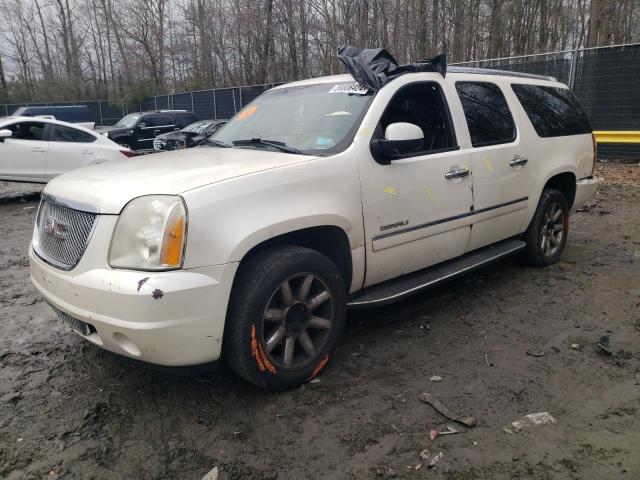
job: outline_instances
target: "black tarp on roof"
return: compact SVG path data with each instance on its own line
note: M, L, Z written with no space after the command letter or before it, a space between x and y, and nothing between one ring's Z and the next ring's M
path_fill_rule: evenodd
M432 59L410 64L399 65L395 58L385 49L381 48L373 49L363 49L351 46L343 46L338 49L338 58L347 68L357 82L376 92L392 80L405 73L430 71L442 73L442 77L446 75L446 55L443 53Z

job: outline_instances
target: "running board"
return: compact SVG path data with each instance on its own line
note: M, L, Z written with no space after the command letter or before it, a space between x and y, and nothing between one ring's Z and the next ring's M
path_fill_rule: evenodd
M474 251L449 261L369 287L352 295L348 303L348 308L361 308L379 306L397 301L479 268L511 255L525 248L526 244L523 240L507 240L497 244Z

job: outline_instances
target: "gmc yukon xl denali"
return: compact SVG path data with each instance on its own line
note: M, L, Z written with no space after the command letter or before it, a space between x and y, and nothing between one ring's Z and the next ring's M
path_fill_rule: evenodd
M339 75L291 83L273 88L245 107L204 146L89 167L55 178L43 192L30 251L31 279L64 322L91 343L121 355L165 366L197 365L223 358L241 377L263 388L282 391L314 378L327 363L343 329L348 308L370 307L392 302L509 255L518 254L538 268L558 261L567 240L570 213L593 196L597 183L593 176L596 149L587 117L567 86L549 77L450 67L445 75L435 71L407 72L374 91L355 81L353 75Z

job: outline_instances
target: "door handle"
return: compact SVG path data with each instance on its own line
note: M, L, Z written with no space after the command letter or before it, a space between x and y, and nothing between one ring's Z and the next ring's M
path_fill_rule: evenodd
M41 153L45 153L46 150L43 149L38 147L36 147L31 150L34 152Z
M527 158L521 157L517 155L510 161L509 165L513 167L520 166L527 164L528 160Z
M456 167L452 167L451 170L445 173L445 178L447 179L451 179L460 178L468 176L470 172L468 169L464 168Z
M160 129L156 129L152 131L157 134L158 133L160 132Z
M93 155L94 153L94 152L89 150L86 150L82 151L82 154L85 155Z

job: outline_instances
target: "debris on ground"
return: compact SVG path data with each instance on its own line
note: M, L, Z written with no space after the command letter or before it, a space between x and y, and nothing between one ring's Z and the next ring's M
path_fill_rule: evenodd
M606 355L611 356L613 352L612 351L610 347L610 337L607 335L602 335L599 340L596 344L599 348L601 353L602 353Z
M465 432L452 424L448 424L443 427L435 428L430 431L430 438L432 441L439 436L444 435L448 435L460 433L464 433Z
M580 350L581 346L577 343L572 343L571 345L571 349L576 350Z
M516 433L525 428L536 426L552 424L558 423L553 416L547 412L543 412L541 413L537 413L529 414L514 422L508 427L504 427L503 429L507 434Z
M429 451L426 449L425 449L420 452L420 458L424 460L428 460L429 459L431 455Z
M430 381L433 382L441 382L443 379L443 377L438 375L434 375L430 377Z
M429 462L428 464L428 468L433 468L442 458L444 453L440 452L434 456Z
M438 400L430 394L425 392L420 395L419 398L421 401L429 404L441 414L450 420L457 422L469 427L473 427L477 424L478 420L477 418L469 415L467 416L458 415L454 413Z
M219 475L219 470L217 466L216 466L203 477L202 476L202 480L217 480Z
M545 354L544 350L538 349L527 349L525 353L529 356L537 357L541 357L545 355Z

